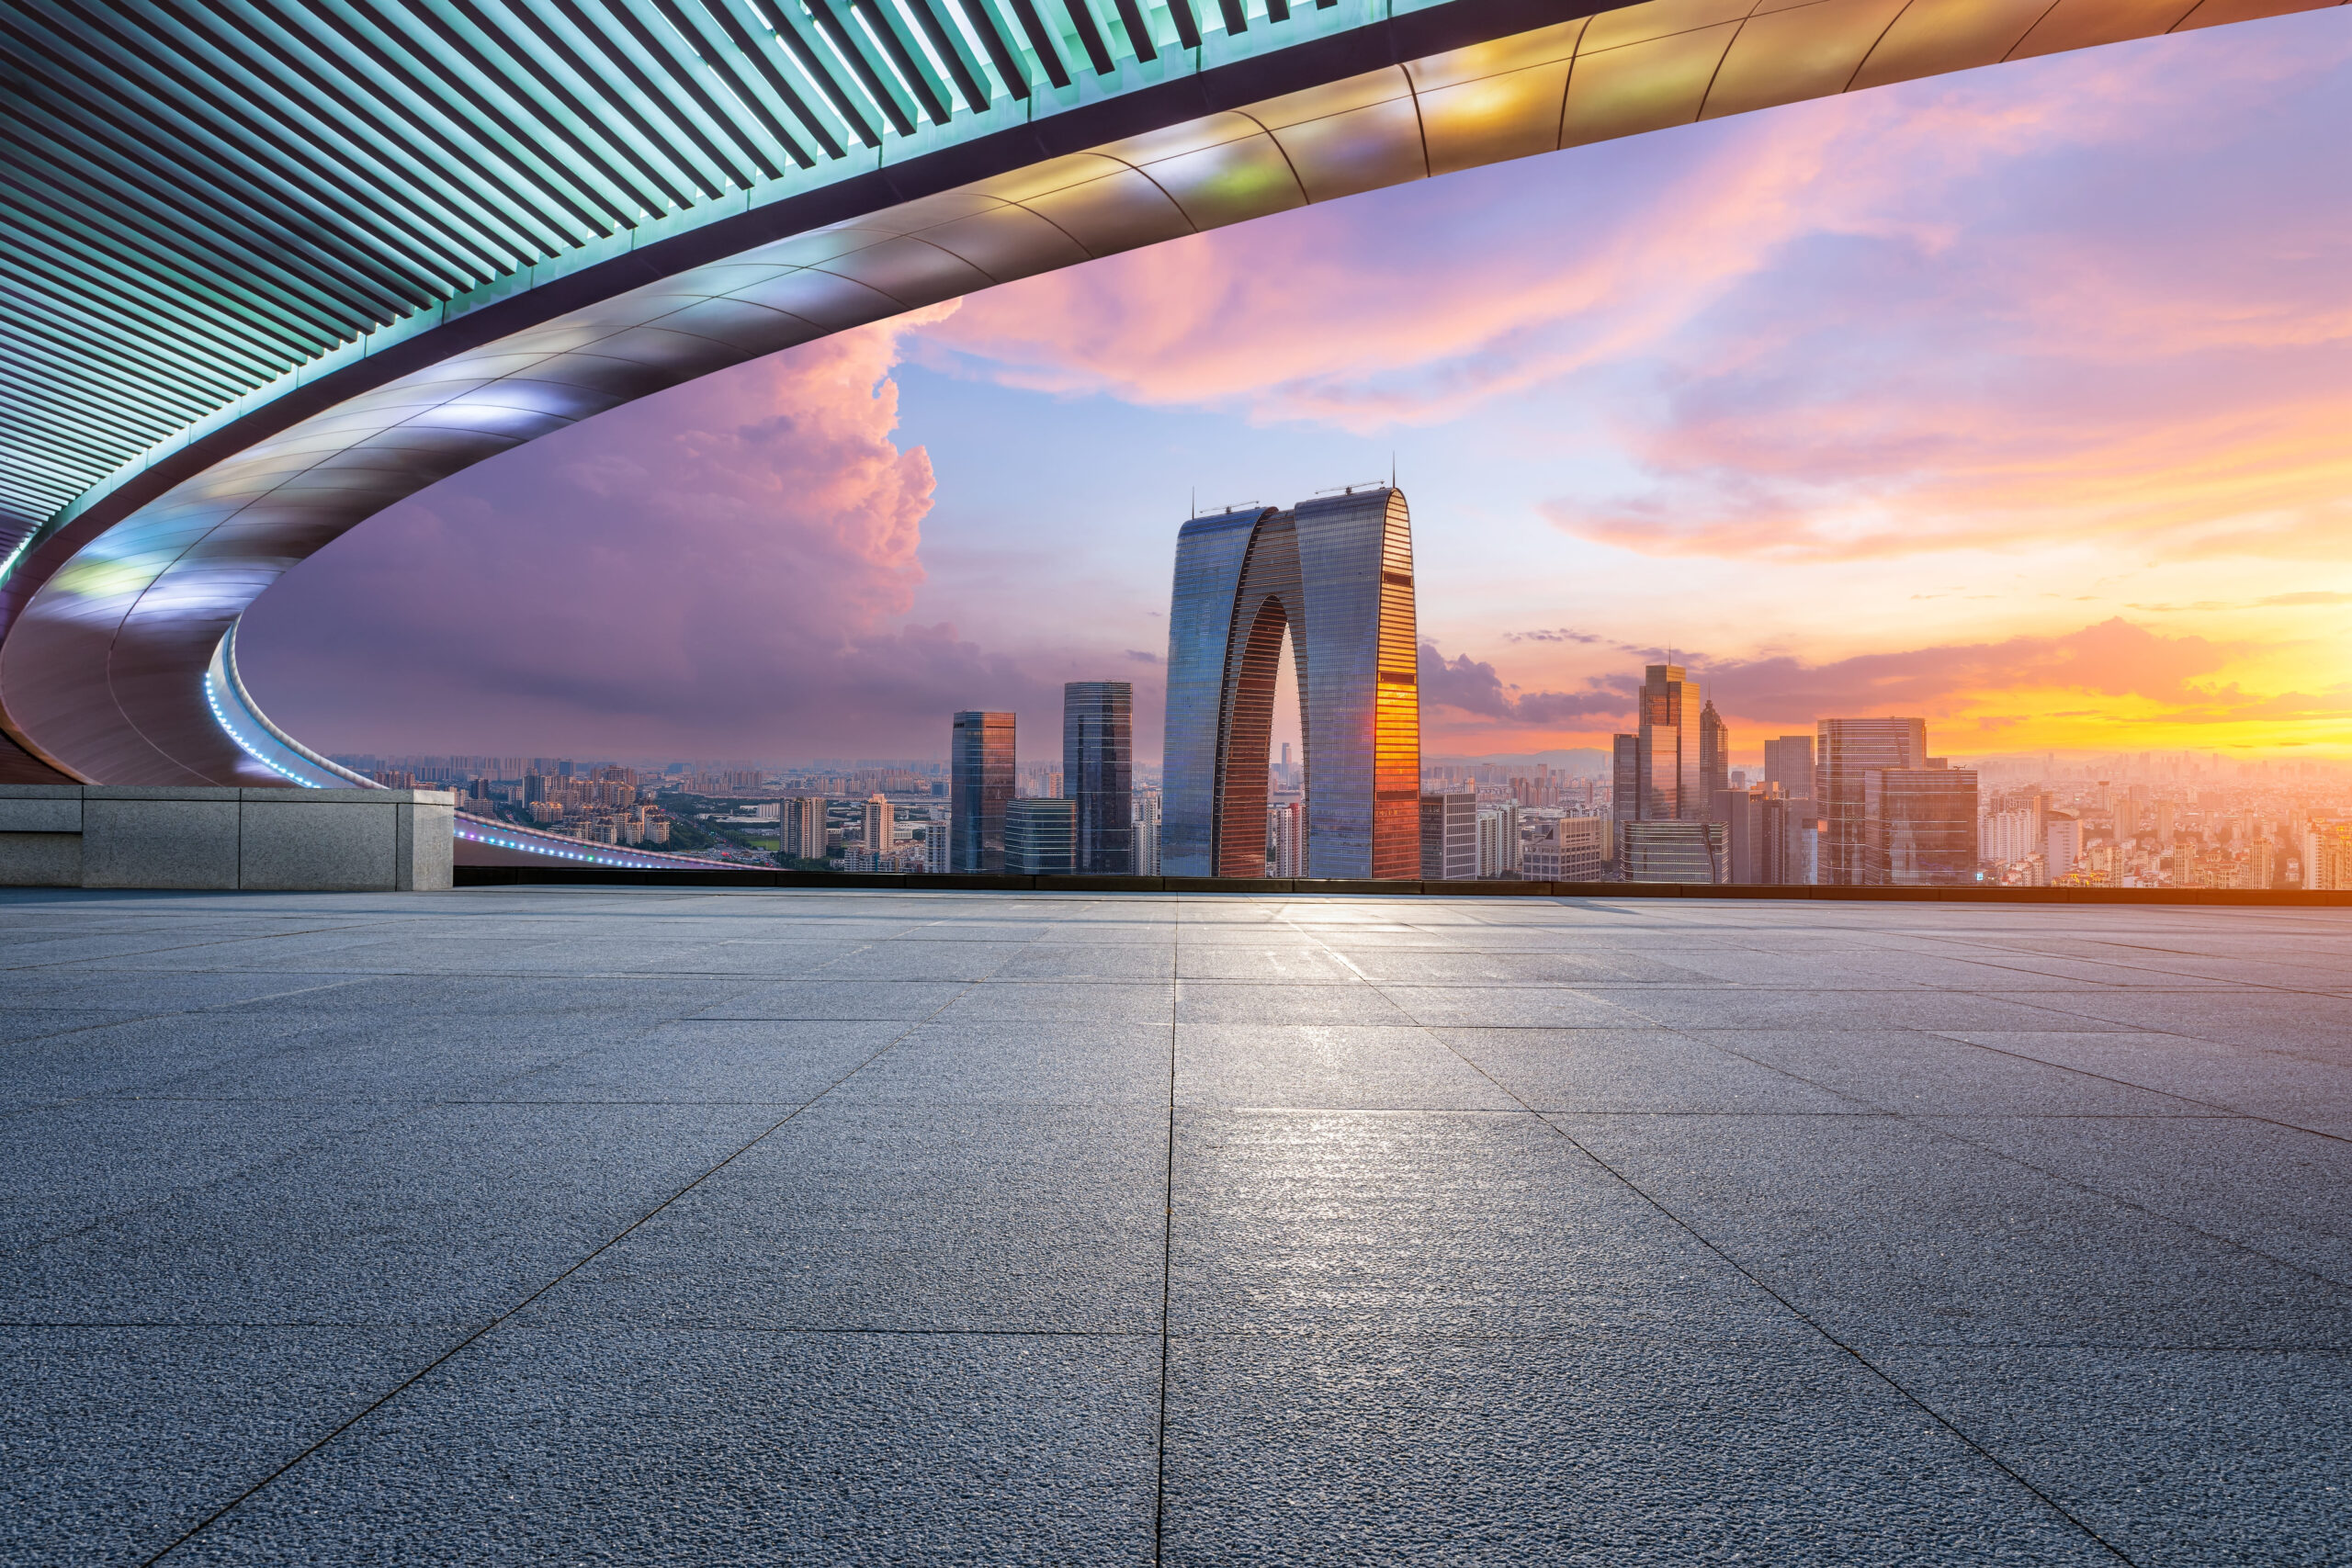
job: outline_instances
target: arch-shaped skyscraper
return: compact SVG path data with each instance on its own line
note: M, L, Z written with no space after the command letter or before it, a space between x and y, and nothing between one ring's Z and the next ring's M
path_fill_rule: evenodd
M1192 519L1180 531L1171 598L1162 798L1162 872L1172 875L1262 876L1265 873L1269 755L1281 649L1285 633L1292 640L1299 688L1305 778L1305 874L1322 878L1409 879L1419 876L1419 723L1415 595L1408 509L1401 490L1359 486L1284 510L1254 508Z

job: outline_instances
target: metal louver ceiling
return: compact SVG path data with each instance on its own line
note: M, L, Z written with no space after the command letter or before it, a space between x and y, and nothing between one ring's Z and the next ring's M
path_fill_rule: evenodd
M112 4L9 0L0 6L0 221L11 238L0 250L0 551L144 449L368 332L537 269L609 255L640 228L689 225L1068 107L1416 8L1365 0L118 0Z

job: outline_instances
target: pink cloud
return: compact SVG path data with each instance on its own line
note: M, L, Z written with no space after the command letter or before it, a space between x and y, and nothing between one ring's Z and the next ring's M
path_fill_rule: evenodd
M924 576L917 550L935 485L926 452L896 445L898 389L889 375L902 333L953 307L851 332L692 383L477 468L393 508L322 552L257 604L240 645L259 700L313 744L375 748L405 734L436 749L522 750L587 744L780 756L822 750L938 751L954 707L1044 701L1041 683L944 626L899 626Z
M2161 538L2182 552L2343 556L2352 536L2352 454L2339 434L2352 417L2352 190L2338 157L2347 40L2340 16L2319 13L1907 85L1550 157L1288 214L991 291L922 335L919 355L1017 388L1238 412L1258 423L1310 423L1358 433L1479 417L1510 421L1584 472L1544 510L1566 532L1644 554L1838 559L2009 546L2054 535ZM1546 423L1525 416L1531 407L1573 411Z

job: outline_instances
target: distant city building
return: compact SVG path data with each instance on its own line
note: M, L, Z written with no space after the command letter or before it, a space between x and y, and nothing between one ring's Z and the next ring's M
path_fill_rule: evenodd
M1729 761L1730 738L1727 728L1710 699L1703 704L1699 718L1699 785L1701 802L1710 801L1716 793L1731 788Z
M1611 818L1616 820L1634 820L1641 818L1641 746L1639 735L1617 734L1612 737L1611 763Z
M2352 822L2312 823L2302 835L2301 851L2302 887L2307 890L2339 891L2352 889Z
M1814 747L1814 735L1786 735L1764 741L1764 784L1776 787L1788 798L1814 798L1815 789Z
M1639 698L1637 807L1630 818L1649 821L1701 818L1707 802L1702 788L1700 713L1693 688L1683 667L1668 663L1646 667Z
M1820 860L1823 837L1820 807L1811 796L1794 799L1767 797L1759 807L1760 826L1758 831L1758 867L1761 883L1778 886L1813 886L1820 881Z
M2031 854L2045 852L2039 829L2039 813L2028 807L1985 812L1980 821L1980 854L1984 861L2004 864L2022 861Z
M870 871L888 870L895 852L895 820L893 805L882 795L877 793L861 804L862 853L860 869Z
M1419 796L1419 871L1422 881L1473 880L1478 876L1476 795L1475 791L1447 794L1424 794Z
M1005 813L1015 790L1015 715L1008 712L967 711L955 714L952 732L949 853L952 870L961 873L994 873L1005 870Z
M1004 818L1004 870L1011 873L1035 874L1068 874L1073 870L1078 820L1078 803L1067 798L1040 798L1015 799L1007 804Z
M1623 881L1634 883L1673 883L1722 884L1729 881L1726 828L1715 822L1658 820L1615 823Z
M1302 502L1290 511L1255 508L1189 520L1179 535L1170 622L1161 855L1169 874L1262 875L1274 688L1284 635L1289 634L1302 691L1306 874L1318 877L1419 878L1419 716L1413 568L1408 507L1400 491L1375 487Z
M1136 873L1140 875L1156 876L1161 874L1160 842L1160 794L1157 789L1143 789L1135 793L1133 817L1136 837Z
M1268 818L1267 867L1269 875L1284 878L1296 878L1304 875L1304 846L1305 840L1303 803L1295 799L1270 804Z
M2052 811L2045 816L2045 862L2050 881L2053 883L2073 872L2082 854L2083 843L2080 819L2071 813Z
M1132 685L1127 682L1069 682L1064 688L1062 793L1077 804L1076 868L1090 874L1135 874L1135 835L1132 816Z
M1829 886L1868 886L1867 773L1890 769L1912 769L1923 766L1927 758L1924 719L1910 716L1819 720L1816 771L1820 787L1819 800L1826 834L1820 871L1821 883Z
M1864 886L1959 886L1978 881L1978 775L1974 770L1937 766L1872 770L1865 774L1865 811Z
M1539 824L1521 848L1520 875L1532 881L1596 882L1607 880L1612 820L1598 817L1567 817Z
M1480 808L1476 818L1476 875L1482 878L1516 878L1522 875L1522 850L1520 808L1515 801Z
M820 861L825 859L828 802L823 796L793 795L779 802L779 852L783 857Z

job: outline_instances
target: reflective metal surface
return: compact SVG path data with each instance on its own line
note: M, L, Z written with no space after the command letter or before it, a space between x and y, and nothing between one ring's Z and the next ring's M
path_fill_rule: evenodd
M1599 12L1512 0L1225 10L1221 34L1185 6L1068 6L1069 20L1012 29L986 0L944 19L929 0L888 0L850 30L770 3L415 8L449 56L390 36L414 18L293 6L222 8L168 22L99 7L65 20L20 9L0 38L31 85L8 111L33 149L9 259L55 308L0 317L15 350L6 389L26 432L0 468L17 532L74 491L6 562L0 587L0 773L121 784L287 784L214 717L204 674L238 613L288 569L371 513L472 463L651 391L849 326L1081 260L1408 179L1825 94L2184 28L2314 7L2231 0L1659 0ZM820 43L838 70L826 91L802 58ZM468 96L447 85L465 49L480 57ZM73 259L103 243L106 268Z

